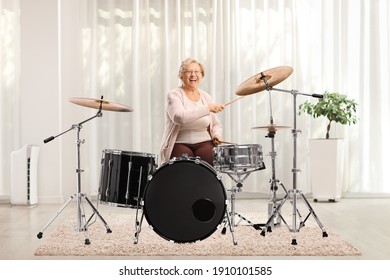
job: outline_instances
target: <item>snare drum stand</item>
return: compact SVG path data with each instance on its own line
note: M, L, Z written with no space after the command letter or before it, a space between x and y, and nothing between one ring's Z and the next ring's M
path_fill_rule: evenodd
M232 231L234 231L234 227L238 226L241 222L243 220L253 227L257 230L258 230L262 229L258 225L253 223L249 220L240 214L236 212L235 211L235 203L236 193L241 192L244 180L249 176L252 171L248 171L240 172L235 171L233 174L238 178L236 178L229 172L227 172L228 176L237 184L230 189L227 190L231 192L230 205L230 212L228 212L224 220L224 226L222 230L222 234L226 234L226 228L228 221ZM235 216L237 216L241 219L236 223L235 218ZM241 176L245 176L242 179ZM263 169L265 168L260 168Z
M90 222L94 215L96 214L106 228L108 234L112 232L108 225L101 215L88 198L86 194L81 193L81 172L85 171L80 168L80 146L86 141L80 139L80 131L83 124L97 117L102 117L101 108L102 102L101 100L99 110L96 115L78 124L74 124L71 128L61 133L56 136L51 136L44 140L44 143L47 143L60 136L74 129L77 130L77 138L76 142L77 150L77 167L76 171L77 175L77 193L69 197L69 199L65 202L61 208L51 220L47 224L42 231L37 234L37 238L41 240L43 233L50 225L60 214L71 201L76 197L77 199L77 226L75 230L80 232L84 232L85 240L85 245L89 245L90 241L86 232L88 228ZM87 222L86 220L84 209L82 203L82 198L86 201L92 209L93 213Z
M270 227L274 220L278 215L282 218L289 230L293 235L291 245L297 245L296 237L296 233L305 225L305 223L310 216L312 214L319 227L321 228L323 237L327 237L328 235L326 231L313 209L304 195L301 191L297 190L297 173L300 171L297 167L297 133L301 131L297 130L296 115L296 97L298 94L310 96L318 98L322 98L322 95L314 94L308 94L300 93L295 90L290 91L278 89L274 89L283 92L290 92L293 96L294 118L294 126L292 130L293 137L294 141L293 160L293 166L292 170L293 176L293 189L288 191L284 197L273 211L261 233L262 236L265 236L265 232L266 230L270 231ZM290 228L281 215L280 211L282 207L287 199L290 199L293 207L292 220L292 228ZM298 195L302 198L307 207L309 212L303 221L301 221L298 228L297 224L297 214L300 216L299 212L297 208L297 201ZM268 86L268 90L272 90L273 88Z

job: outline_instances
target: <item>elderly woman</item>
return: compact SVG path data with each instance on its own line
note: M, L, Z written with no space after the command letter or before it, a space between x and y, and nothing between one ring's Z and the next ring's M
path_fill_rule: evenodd
M163 163L174 157L181 157L184 153L191 157L199 156L203 160L213 166L213 151L214 145L220 144L222 140L222 126L216 114L224 109L224 105L214 103L208 93L198 88L205 74L204 66L195 59L189 58L182 62L180 67L178 77L182 80L182 85L168 92L167 99L167 104L165 120L165 129L161 145L160 158L160 163Z

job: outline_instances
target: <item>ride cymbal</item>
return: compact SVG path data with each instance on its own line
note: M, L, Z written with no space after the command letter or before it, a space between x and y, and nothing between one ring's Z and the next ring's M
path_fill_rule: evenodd
M252 129L256 129L267 130L269 132L275 132L282 129L286 129L290 128L290 126L286 126L271 124L264 126L252 127Z
M86 107L110 111L123 112L131 112L134 110L133 109L125 105L111 102L100 99L86 98L70 98L69 101L75 104L80 105Z
M293 71L293 68L289 66L279 66L259 73L251 77L239 85L236 89L236 95L247 95L263 91L269 87L265 84L264 79L266 80L267 84L271 87L276 85L283 81L290 76Z

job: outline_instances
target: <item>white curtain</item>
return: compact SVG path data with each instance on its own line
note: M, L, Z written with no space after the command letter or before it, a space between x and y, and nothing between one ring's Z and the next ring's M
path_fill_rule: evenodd
M342 137L346 139L346 152L344 192L390 193L390 185L386 183L386 157L390 154L388 144L390 139L389 110L389 29L390 4L385 0L342 0L242 1L203 0L85 1L84 7L86 23L83 29L83 43L86 81L85 92L88 97L99 98L102 94L107 100L126 104L135 110L131 113L105 113L102 119L94 127L91 137L97 140L90 153L92 162L98 162L103 149L114 149L158 154L164 123L165 96L168 90L180 84L177 75L180 62L187 57L194 57L203 62L206 68L206 75L201 87L211 94L215 101L223 103L236 99L235 88L248 78L262 71L279 66L292 66L294 70L291 76L274 88L286 90L297 90L302 93L322 93L327 90L341 92L358 102L359 123L352 126L334 126L331 137ZM292 126L294 116L302 133L298 133L298 189L310 193L308 145L308 138L324 137L326 120L294 115L293 98L291 94L275 90L250 95L228 106L219 116L224 126L224 137L226 141L242 144L254 144L262 146L266 170L253 172L244 183L244 192L268 192L271 175L270 153L271 145L265 131L252 129L252 127L269 124L271 109L275 124ZM275 140L276 156L276 175L288 188L292 187L293 139L290 129L277 132ZM97 182L100 170L91 173L91 180ZM298 105L311 98L297 95Z
M202 88L210 93L215 101L223 103L236 98L235 88L248 78L264 70L283 65L294 67L293 74L274 88L288 90L297 90L303 93L322 93L326 90L344 93L358 102L359 123L352 126L334 126L331 137L342 137L346 139L344 191L352 193L390 193L390 185L386 183L387 158L390 154L389 71L390 3L386 0L196 0L86 0L77 2L83 22L80 27L81 45L77 47L83 51L84 96L126 104L134 109L132 113L103 112L103 118L89 124L88 167L87 178L97 189L100 172L99 165L103 149L114 149L158 154L164 123L165 97L168 90L180 84L176 74L181 61L190 56L202 61L207 69ZM224 140L241 144L262 145L266 169L252 173L244 183L243 192L268 192L271 173L270 156L270 142L264 131L251 128L270 123L270 101L275 124L292 126L295 115L291 94L274 90L250 95L230 105L219 115L224 127ZM1 126L0 156L1 188L8 185L9 152L19 146L20 134L19 115L19 35L18 1L0 0L1 22L0 54ZM314 120L306 116L297 116L299 129L303 132L298 134L298 189L310 193L308 138L324 137L325 120ZM276 134L276 176L288 188L292 187L293 138L290 130L282 130ZM298 105L310 98L297 96ZM226 184L232 184L232 180L226 179Z
M19 49L20 39L19 6L19 1L9 0L0 0L0 126L0 191L0 195L9 195L10 171L10 152L19 147L19 131L20 127L19 122L20 118L19 103L19 62L20 56Z

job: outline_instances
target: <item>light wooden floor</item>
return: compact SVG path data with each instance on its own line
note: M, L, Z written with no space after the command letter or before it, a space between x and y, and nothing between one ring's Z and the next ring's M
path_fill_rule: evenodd
M390 260L390 198L344 198L335 203L325 202L315 202L308 200L325 229L338 233L341 237L355 246L362 252L362 256L340 258L344 259L383 260ZM35 257L34 252L37 247L50 232L56 224L73 215L77 217L76 203L72 201L44 232L43 239L38 239L37 236L60 209L63 205L51 204L39 204L35 207L15 206L4 203L0 205L0 260L19 260L42 259L42 257ZM268 199L236 199L236 212L243 211L261 213L267 217ZM136 210L99 204L99 212L103 217L109 213L117 213L123 211L134 211ZM297 206L303 216L307 208L300 200ZM282 208L282 214L291 211L290 205ZM314 217L310 215L309 220L316 223ZM84 208L90 208L87 204L83 202ZM330 259L339 259L334 256ZM47 259L59 259L57 257ZM267 259L269 257L258 257Z

